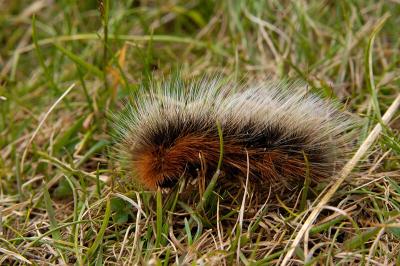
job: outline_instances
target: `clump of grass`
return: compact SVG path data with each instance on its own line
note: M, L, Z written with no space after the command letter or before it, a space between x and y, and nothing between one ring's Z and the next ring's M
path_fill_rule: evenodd
M400 264L400 230L398 225L400 216L400 166L399 111L392 111L393 118L383 126L382 132L356 163L344 182L327 200L312 224L304 223L308 213L327 184L311 188L306 181L304 188L290 193L265 189L264 195L259 195L250 184L217 184L210 190L185 191L183 183L168 193L140 191L109 157L109 126L105 117L108 110L119 107L120 102L151 75L158 78L178 67L184 76L190 77L218 71L233 74L239 79L244 76L303 79L324 97L342 101L362 127L354 143L358 149L376 125L381 124L383 115L399 95L400 57L399 40L400 8L395 2L385 1L291 2L261 1L162 1L157 4L150 1L72 1L40 2L7 1L0 4L0 100L0 264L153 264L157 265L180 264L230 264L262 265L286 262L290 264ZM309 227L300 235L298 229L305 225Z

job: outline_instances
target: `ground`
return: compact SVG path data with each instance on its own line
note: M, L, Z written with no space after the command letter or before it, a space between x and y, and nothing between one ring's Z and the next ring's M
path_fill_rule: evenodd
M282 192L266 188L262 195L251 190L245 195L241 184L225 190L217 185L212 193L195 190L191 193L141 191L113 159L108 114L120 109L124 98L152 77L158 79L178 69L186 79L217 72L239 80L246 77L301 80L324 98L335 100L360 126L352 142L355 151L362 146L400 92L400 4L397 0L351 1L215 1L207 0L127 1L18 0L0 2L0 265L102 264L131 265L188 265L260 265L285 263L313 265L400 264L400 114L394 110L389 123L362 156L355 158L351 173L340 179L334 177L319 186ZM337 190L325 197L327 203L303 236L298 234L326 186L330 187L344 180ZM300 237L292 256L288 256L296 236Z

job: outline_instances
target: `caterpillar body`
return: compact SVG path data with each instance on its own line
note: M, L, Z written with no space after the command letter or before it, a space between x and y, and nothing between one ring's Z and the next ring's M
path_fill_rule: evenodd
M116 130L116 142L115 149L126 166L129 174L147 189L165 188L174 186L180 178L195 178L201 175L210 176L215 172L222 152L222 164L221 171L226 178L236 176L247 177L263 186L284 185L303 182L307 175L315 182L332 175L345 154L346 138L350 123L348 117L336 109L334 105L308 92L297 83L266 81L238 85L220 78L211 79L207 78L186 82L178 78L159 83L152 82L147 89L142 88L133 98L133 103L128 103L122 113L114 115L114 126ZM223 147L221 150L221 136Z

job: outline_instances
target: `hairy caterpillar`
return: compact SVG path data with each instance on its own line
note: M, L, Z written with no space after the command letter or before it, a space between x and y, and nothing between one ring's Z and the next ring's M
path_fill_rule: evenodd
M267 81L238 85L219 78L212 79L207 78L186 82L176 78L160 83L152 82L147 90L143 88L135 95L132 103L128 103L122 113L113 115L116 139L115 149L126 165L130 175L149 189L171 187L182 177L196 178L200 175L210 176L216 170L220 154L220 137L217 124L222 128L223 150L222 171L225 177L249 175L252 181L268 186L304 182L307 172L313 182L332 175L343 157L350 124L348 117L339 111L330 103L311 94L295 83Z

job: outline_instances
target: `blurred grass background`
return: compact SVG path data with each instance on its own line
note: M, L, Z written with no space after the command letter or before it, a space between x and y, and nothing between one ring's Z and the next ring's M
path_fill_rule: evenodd
M169 265L203 264L228 265L236 264L255 265L276 264L281 260L304 214L301 205L309 205L321 189L316 188L310 192L309 201L299 204L296 194L289 198L266 191L269 200L265 203L250 195L245 207L245 221L238 221L243 190L233 195L220 191L212 196L206 208L197 208L197 195L188 200L176 191L168 195L137 191L119 171L118 166L108 158L111 143L106 113L119 108L122 99L150 77L158 79L179 68L185 78L197 77L207 73L225 73L239 80L245 76L256 78L290 78L303 80L324 97L338 99L363 126L356 143L361 143L400 91L400 4L397 0L351 1L218 1L204 0L130 1L19 0L0 1L0 264L79 264L140 264ZM347 182L330 202L332 208L323 212L310 232L307 241L296 249L291 264L400 264L400 184L400 144L399 135L400 121L398 113Z

